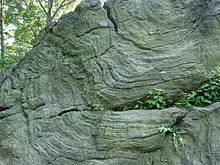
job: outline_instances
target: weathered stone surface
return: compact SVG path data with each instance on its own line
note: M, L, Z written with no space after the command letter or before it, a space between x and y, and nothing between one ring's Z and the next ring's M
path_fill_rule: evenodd
M198 86L206 77L209 70L220 64L219 37L219 23L220 1L215 1L211 2L206 0L174 1L166 0L156 1L144 0L134 1L130 0L126 1L114 1L107 2L112 8L112 14L117 21L118 27L118 33L115 32L112 24L107 17L106 10L98 8L92 4L85 2L74 12L62 17L57 24L52 25L43 32L36 46L28 53L28 57L24 60L20 62L9 78L2 82L1 94L1 102L7 102L5 96L9 97L7 91L10 90L10 95L14 95L18 96L22 94L22 100L28 108L34 109L40 105L46 104L49 106L59 105L61 109L72 107L83 108L91 103L99 103L110 106L121 104L139 98L145 94L147 90L154 88L163 88L172 91L190 90Z
M56 23L45 29L40 35L35 47L28 53L25 59L3 72L0 76L0 164L7 165L44 165L51 164L56 165L83 164L94 165L98 164L113 165L133 164L143 165L148 164L161 165L168 164L183 165L187 164L200 165L207 165L220 164L219 155L219 125L218 116L220 108L219 103L203 109L184 110L172 108L167 110L159 111L94 112L85 111L90 103L98 103L111 107L126 103L141 97L149 90L153 88L163 88L174 94L196 88L206 77L208 72L220 63L219 49L220 29L219 23L220 1L194 0L179 0L175 1L167 0L109 0L108 4L112 9L112 14L118 24L118 33L115 32L113 25L107 17L107 12L93 1L86 1L74 12L64 16ZM157 128L163 124L172 125L175 121L176 115L187 113L183 123L178 126L187 130L188 134L184 135L186 146L178 152L174 152L170 136L166 136L165 141Z
M102 112L80 111L75 111L64 113L59 116L52 116L49 118L35 116L34 113L27 118L19 114L8 116L1 120L0 139L1 143L0 158L0 164L7 165L15 164L18 165L45 165L49 164L58 165L67 165L71 164L84 165L149 165L153 164L160 165L168 164L183 165L187 164L196 165L209 165L220 164L219 153L220 153L219 138L220 133L219 128L220 103L216 103L206 108L193 108L190 110L171 108L164 110L137 110L121 112L116 112L108 111ZM175 126L180 128L180 131L187 131L187 133L182 135L186 145L177 151L173 147L171 134L164 137L160 132L158 128L163 124L169 126L173 125L178 117L183 114L185 116L180 124Z

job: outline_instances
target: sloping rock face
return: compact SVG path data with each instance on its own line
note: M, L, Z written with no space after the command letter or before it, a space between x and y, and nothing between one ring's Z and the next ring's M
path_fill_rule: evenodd
M219 155L219 135L218 116L220 104L216 104L208 108L191 110L171 109L160 111L95 112L86 111L90 104L96 103L111 107L122 105L141 97L149 90L153 88L165 88L171 95L196 88L199 84L205 80L208 72L220 63L219 48L220 34L219 21L220 1L194 0L179 0L175 1L167 0L109 0L103 9L97 0L83 2L75 12L64 16L56 23L50 25L41 33L35 47L31 50L23 60L1 73L0 82L0 164L7 165L45 165L50 164L57 165L82 164L95 165L152 164L156 165L173 164L177 165L194 164L209 165L220 164ZM174 125L187 130L188 134L183 136L186 140L186 147L174 153L170 134L164 138L157 128L163 124ZM177 124L179 118L183 122Z

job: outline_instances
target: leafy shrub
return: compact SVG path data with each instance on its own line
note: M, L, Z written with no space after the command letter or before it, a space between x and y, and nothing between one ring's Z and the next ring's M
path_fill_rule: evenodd
M142 99L137 101L134 107L134 109L152 109L154 108L161 109L165 108L166 104L167 105L163 96L161 96L161 92L165 91L160 89L155 89L153 90L148 92L147 96Z
M218 78L217 78L213 80L212 79L207 83L206 83L200 87L198 91L197 92L197 104L211 104L211 103L220 101L220 79Z
M211 72L209 80L199 88L196 92L192 91L191 93L184 93L184 97L180 100L175 103L175 106L183 108L183 107L188 108L186 107L190 107L193 105L205 105L220 101L220 68L217 68L217 69Z
M196 99L196 97L197 93L193 91L190 93L184 93L184 97L180 100L177 101L174 105L181 108L186 108L191 107L194 103L195 105Z

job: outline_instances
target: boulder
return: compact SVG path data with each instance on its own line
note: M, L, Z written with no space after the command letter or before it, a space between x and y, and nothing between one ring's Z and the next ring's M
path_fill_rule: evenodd
M27 53L24 59L15 64L0 74L0 164L32 165L103 165L132 165L136 164L141 165L153 164L158 165L170 164L181 165L189 164L198 165L207 165L220 164L219 153L219 136L218 115L220 108L220 104L216 103L206 108L181 109L173 108L162 110L141 110L117 112L110 111L92 112L87 110L91 104L100 104L110 108L127 104L144 96L146 92L155 88L166 89L166 96L175 97L182 91L189 91L195 89L206 79L209 72L220 64L219 48L220 36L219 20L220 4L219 0L179 0L175 1L165 0L125 0L121 1L113 0L108 0L103 8L98 0L86 0L73 12L63 16L60 20L47 26L40 34L33 49ZM173 145L173 132L161 133L158 129L163 125L185 131L186 134L182 135L186 146L179 146L177 150Z

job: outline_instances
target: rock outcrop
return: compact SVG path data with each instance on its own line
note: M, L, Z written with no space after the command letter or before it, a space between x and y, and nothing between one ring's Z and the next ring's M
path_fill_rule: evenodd
M35 47L29 52L23 60L1 73L0 82L0 164L32 165L105 165L145 165L149 164L160 165L168 164L183 165L187 164L200 165L209 165L220 164L219 153L219 127L218 116L220 109L220 104L218 103L206 108L153 110L149 111L141 110L118 112L105 111L101 112L93 112L87 111L89 105L93 103L100 104L110 107L120 106L142 97L149 90L156 88L167 89L168 95L175 96L182 91L187 91L197 88L206 78L210 70L220 65L219 47L220 37L219 15L220 11L220 0L179 0L175 1L165 0L121 0L108 0L107 4L110 8L110 16L105 9L101 8L98 0L87 1L82 3L75 11L64 16L56 23L45 28L40 35ZM182 136L187 143L175 152L172 142L172 137L169 133L165 137L157 129L163 124L176 127L181 130L186 130L187 134ZM117 32L115 25L110 17L114 18L117 24ZM175 123L179 117L181 122Z

